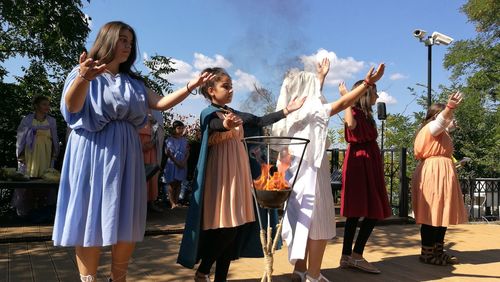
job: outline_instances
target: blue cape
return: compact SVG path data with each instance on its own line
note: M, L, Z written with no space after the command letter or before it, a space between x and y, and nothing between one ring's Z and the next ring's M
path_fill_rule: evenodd
M221 110L211 105L202 111L200 118L200 124L202 136L201 147L197 167L195 171L193 190L187 216L182 240L177 261L180 264L188 268L192 268L197 264L200 259L200 248L203 244L202 219L203 203L204 181L208 151L209 124L211 119L217 116L212 113ZM233 254L232 259L236 259L240 257L263 257L259 234L260 230L258 222L256 221L237 227L240 228L236 240L236 247ZM267 211L263 209L259 208L263 226L267 227ZM271 210L271 223L273 227L276 226L278 219L276 210ZM273 229L273 235L274 237L275 227Z

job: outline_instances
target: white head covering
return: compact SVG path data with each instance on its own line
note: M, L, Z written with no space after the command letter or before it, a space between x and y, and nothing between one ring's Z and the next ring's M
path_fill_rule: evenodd
M324 97L321 92L320 88L320 84L315 74L308 72L294 70L288 73L283 82L277 104L277 109L284 109L293 98L299 99L306 96L308 96L303 106L298 110L289 114L286 118L279 121L272 126L272 136L282 136L299 137L311 140L304 155L304 160L318 168L320 167L324 153L326 140L328 131L329 113L329 108Z

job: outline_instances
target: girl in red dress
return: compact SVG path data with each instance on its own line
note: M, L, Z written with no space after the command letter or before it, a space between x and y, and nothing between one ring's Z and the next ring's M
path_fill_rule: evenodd
M344 160L342 180L341 203L341 214L346 218L342 256L340 262L340 268L354 267L370 273L381 273L378 269L363 258L364 247L374 227L377 220L386 218L391 215L384 178L383 164L380 150L377 143L377 129L372 113L372 108L378 97L375 83L371 85L353 106L345 110L345 139L349 143ZM352 245L360 216L364 218L353 250ZM346 93L345 85L341 84L340 89L341 94ZM360 80L354 84L353 88L367 81Z

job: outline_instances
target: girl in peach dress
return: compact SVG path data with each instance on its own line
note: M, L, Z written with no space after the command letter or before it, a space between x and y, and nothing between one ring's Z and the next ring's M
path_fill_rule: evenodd
M448 226L467 222L467 213L464 206L463 197L460 188L455 167L452 160L453 146L452 140L447 130L453 118L454 109L459 105L462 99L462 94L458 92L450 96L447 105L441 104L434 104L429 108L424 122L415 139L414 150L415 157L420 161L413 175L412 182L412 199L416 222L422 224L421 229L422 250L419 259L422 263L441 265L454 264L458 263L457 258L446 253L443 249L445 234Z
M244 130L254 129L274 123L302 106L304 99L291 101L285 109L260 117L247 113L234 110L227 106L232 100L233 94L232 79L223 68L209 68L204 71L214 75L214 79L200 87L201 92L212 104L202 111L200 121L202 136L201 150L195 176L195 182L178 259L178 263L186 267L192 268L201 259L198 269L195 275L195 281L210 281L209 274L214 263L216 264L215 273L215 281L226 281L230 263L239 256L246 257L255 257L262 256L260 244L248 237L253 230L252 225L255 221L254 201L251 193L252 177L250 171L248 154L242 141L245 135ZM259 245L251 245L253 241ZM254 236L259 236L257 231Z

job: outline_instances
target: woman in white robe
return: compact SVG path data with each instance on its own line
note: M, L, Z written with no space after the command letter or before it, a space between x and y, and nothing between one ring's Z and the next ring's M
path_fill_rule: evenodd
M317 75L312 73L293 71L288 73L282 85L278 101L277 108L281 108L295 98L307 97L303 107L272 126L272 132L274 136L284 136L305 138L311 141L306 150L298 176L288 203L284 217L282 236L288 247L288 256L290 263L295 265L292 279L300 281L329 281L320 272L323 255L327 241L335 236L335 217L328 164L326 155L328 123L331 116L343 110L354 103L358 97L364 93L369 86L373 84L381 78L385 68L384 64L380 64L375 73L372 66L365 78L365 82L353 90L332 103L328 103L321 92L324 81L329 70L330 64L329 60L325 58L317 67ZM300 158L298 152L289 151L295 155ZM293 173L293 163L290 168Z

